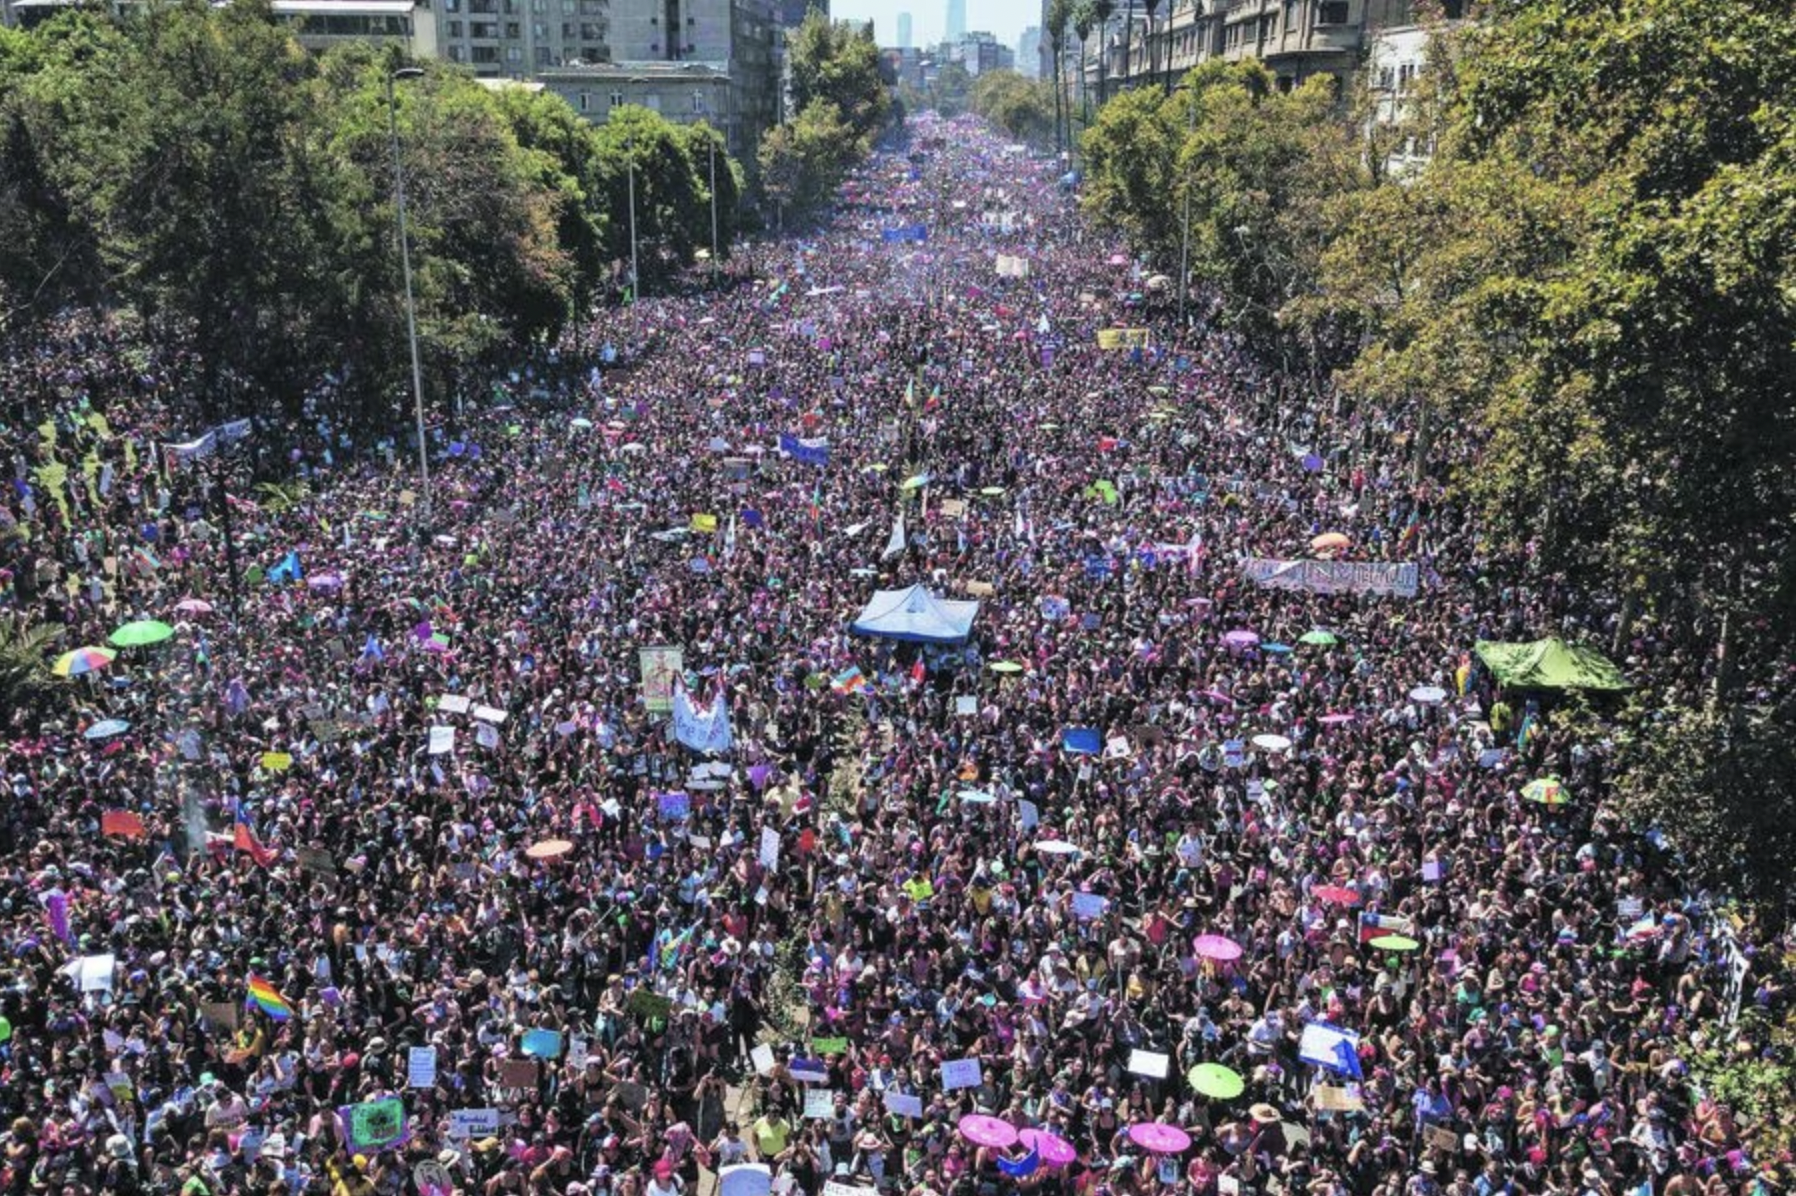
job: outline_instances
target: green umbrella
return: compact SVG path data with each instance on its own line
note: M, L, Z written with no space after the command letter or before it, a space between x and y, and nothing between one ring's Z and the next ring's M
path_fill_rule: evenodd
M1005 488L996 486L989 486L983 488L979 491L980 495L987 497L996 497L1001 496L1006 493Z
M914 475L908 478L900 485L900 489L907 492L917 490L929 484L930 477L927 473Z
M142 620L125 624L113 632L109 638L109 642L118 647L132 647L152 645L170 639L174 633L173 628L167 624L156 620Z
M1002 674L1015 674L1023 672L1023 666L1017 662L1001 660L992 663L988 666L992 672Z
M1300 637L1299 642L1306 645L1331 646L1338 644L1339 640L1333 633L1320 629L1313 629Z
M1549 806L1565 805L1570 799L1570 795L1557 777L1535 779L1522 789L1522 795L1526 800Z
M1397 952L1407 952L1416 950L1420 945L1417 940L1401 935L1391 934L1372 939L1368 944L1373 948L1386 951Z
M1241 1095L1244 1090L1244 1080L1238 1073L1223 1065L1215 1063L1204 1063L1194 1066L1186 1075L1194 1090L1203 1096L1218 1100L1231 1100Z

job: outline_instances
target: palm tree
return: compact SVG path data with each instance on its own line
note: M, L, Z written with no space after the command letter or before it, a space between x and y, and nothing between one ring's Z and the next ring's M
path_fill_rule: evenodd
M1135 0L1127 0L1122 31L1123 49L1123 59L1121 69L1121 77L1125 89L1129 84L1131 69L1133 18Z
M26 716L51 695L59 683L49 671L46 656L65 630L61 625L28 623L22 615L0 620L0 705Z
M1143 8L1147 17L1147 46L1149 57L1148 76L1151 83L1158 74L1159 48L1154 39L1157 13L1163 0L1142 0ZM1170 63L1170 47L1167 59Z
M1063 62L1065 37L1072 17L1072 0L1050 0L1046 21L1046 32L1050 39L1056 121L1055 142L1057 152L1065 148L1064 135L1069 132L1070 120L1066 101Z
M1107 57L1105 41L1110 24L1116 13L1116 0L1092 0L1091 9L1098 35L1098 103L1100 110L1107 101Z
M1094 0L1075 0L1071 19L1080 47L1080 60L1078 66L1078 76L1082 105L1082 117L1089 124L1089 113L1083 111L1086 94L1085 85L1085 64L1086 48L1092 31L1097 22Z

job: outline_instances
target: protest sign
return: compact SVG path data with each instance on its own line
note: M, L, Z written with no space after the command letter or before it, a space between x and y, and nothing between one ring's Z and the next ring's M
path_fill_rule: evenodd
M1167 1054L1132 1048L1127 1065L1127 1072L1156 1079L1166 1079L1169 1073L1170 1058Z
M407 1088L430 1088L435 1086L437 1075L437 1053L435 1048L430 1046L411 1047L408 1052L407 1073Z
M806 1119L827 1119L833 1116L835 1092L827 1088L809 1088L805 1090L802 1116Z
M447 1117L447 1133L450 1138L460 1140L481 1139L498 1134L500 1127L500 1118L497 1108L476 1108L451 1110Z
M980 1059L975 1057L956 1060L944 1061L939 1068L942 1089L948 1091L977 1087L983 1082Z

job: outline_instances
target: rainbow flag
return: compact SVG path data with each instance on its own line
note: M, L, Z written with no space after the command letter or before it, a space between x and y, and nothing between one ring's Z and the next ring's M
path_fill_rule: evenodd
M248 982L248 992L245 1005L258 1008L275 1021L284 1021L293 1017L294 1009L278 992L271 984L252 973Z

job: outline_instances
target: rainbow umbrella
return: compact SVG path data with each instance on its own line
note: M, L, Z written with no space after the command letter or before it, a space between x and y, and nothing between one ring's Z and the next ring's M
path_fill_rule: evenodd
M1567 804L1571 796L1557 777L1549 777L1532 780L1522 789L1522 795L1525 800L1549 806L1559 806Z
M1194 1066L1187 1074L1187 1078L1196 1092L1208 1098L1219 1100L1231 1100L1241 1095L1244 1090L1244 1078L1233 1070L1219 1063L1204 1063Z
M64 654L53 663L51 671L57 676L70 677L80 676L103 668L116 660L116 653L109 649L101 647L85 646Z

